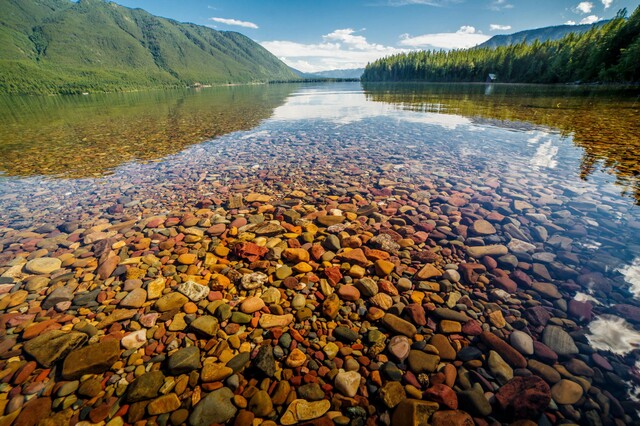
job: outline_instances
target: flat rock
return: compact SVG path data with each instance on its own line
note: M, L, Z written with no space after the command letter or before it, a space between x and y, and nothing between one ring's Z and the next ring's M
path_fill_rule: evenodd
M583 388L579 384L567 379L562 379L551 388L551 395L554 401L558 404L567 405L574 404L579 401L583 394Z
M38 363L47 368L52 366L56 361L65 357L75 349L85 344L88 339L86 334L79 332L67 332L59 330L50 330L24 343L24 351L36 359Z
M301 399L295 399L290 403L285 412L280 419L280 423L285 426L293 425L301 422L315 419L321 417L330 409L331 405L330 400L323 400L311 402Z
M251 314L260 310L265 307L265 302L260 297L252 296L244 300L240 305L240 311L246 314Z
M200 350L195 346L190 346L178 350L169 356L167 368L172 375L176 375L188 373L194 370L199 369L201 365L200 360Z
M65 379L70 380L78 379L86 374L98 374L106 371L119 359L120 353L120 341L113 339L109 339L98 343L70 352L64 360L62 371L62 375Z
M115 323L132 318L138 313L134 310L126 309L118 309L111 312L111 314L98 323L96 326L97 329L101 329L106 328Z
M435 371L439 362L440 362L440 357L436 355L426 353L422 351L418 350L411 350L409 354L407 362L410 370L415 374L426 373L431 373Z
M514 348L524 355L533 355L534 351L533 341L532 337L525 333L519 330L514 330L509 337L510 343Z
M135 288L130 292L120 301L119 306L127 308L138 308L142 306L146 302L147 296L147 291L141 288Z
M385 327L398 334L401 334L411 338L413 338L417 332L417 330L415 326L409 322L392 314L387 313L382 317L382 322Z
M277 315L271 314L262 314L259 320L259 325L263 328L284 327L288 325L292 322L294 318L292 314Z
M34 274L43 274L41 275L49 274L61 268L62 262L60 259L48 257L43 257L30 260L25 264L24 269L26 272Z
M218 331L219 327L218 319L210 315L204 315L197 318L189 324L190 328L201 334L211 337L215 335Z
M165 376L161 371L152 371L143 374L143 375L135 379L127 388L126 400L129 402L134 402L151 399L157 397L160 389L164 382Z
M155 303L155 308L160 312L165 312L181 308L185 304L190 300L187 297L180 293L176 292L172 292L165 295L158 299Z
M438 349L439 354L440 358L444 360L448 360L452 361L456 359L456 352L449 340L445 335L439 334L434 334L429 341L429 343Z
M508 254L509 251L507 247L503 245L489 245L485 246L473 246L467 247L466 251L469 256L477 259L486 256L500 256Z
M233 393L230 389L225 387L214 391L202 398L198 404L196 404L189 418L189 425L194 426L208 426L212 424L222 424L234 417L237 411L236 407L232 404Z
M489 222L480 218L479 220L474 221L471 227L472 232L476 235L480 235L482 236L495 234L496 230L494 226Z
M74 295L72 289L65 287L58 287L51 292L47 297L42 304L42 309L49 309L62 302L68 302L74 299Z
M560 356L570 357L578 354L579 350L575 344L572 337L565 331L561 327L552 325L547 325L544 330L542 336L542 342Z

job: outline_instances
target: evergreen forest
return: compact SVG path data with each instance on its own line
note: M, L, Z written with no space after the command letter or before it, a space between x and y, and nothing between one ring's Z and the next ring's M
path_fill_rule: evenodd
M529 43L525 40L519 43L506 46L477 48L446 51L425 50L394 55L377 60L367 66L362 76L362 81L416 81L439 82L484 82L491 73L497 82L518 83L587 83L591 82L626 83L640 81L640 5L629 18L625 9L618 12L616 18L601 26L594 26L588 31L579 34L571 33L559 40L542 42L538 40Z

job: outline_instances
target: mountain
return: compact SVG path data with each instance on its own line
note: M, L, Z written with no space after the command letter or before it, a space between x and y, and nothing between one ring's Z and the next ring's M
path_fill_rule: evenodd
M159 17L140 9L132 9L102 0L0 0L0 93L78 93L88 91L113 91L166 86L262 82L277 80L294 80L298 78L286 65L257 43L237 32L217 31L210 28Z
M363 72L364 72L364 68L350 69L341 69L321 71L310 73L303 72L291 67L289 68L298 76L302 78L309 79L323 79L321 78L330 79L359 79Z
M292 72L297 76L304 79L312 79L321 78L320 76L314 73L307 73L299 70L292 67L289 67Z
M532 43L536 40L543 42L549 40L553 41L561 39L570 33L583 33L594 27L600 27L610 21L604 20L593 24L575 25L562 25L546 27L536 29L526 30L506 35L495 35L483 43L474 47L477 48L495 48L501 46L506 46L520 43L526 40L528 43Z
M327 78L339 78L352 79L356 78L359 79L364 72L364 68L359 68L355 69L342 69L322 71L314 73L316 75Z

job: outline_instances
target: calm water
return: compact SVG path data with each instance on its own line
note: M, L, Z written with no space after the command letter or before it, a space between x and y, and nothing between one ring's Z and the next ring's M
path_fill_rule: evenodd
M5 227L24 229L72 221L93 225L109 219L108 209L116 203L123 204L132 218L159 212L191 209L222 187L251 188L278 194L279 182L311 192L345 194L358 188L423 181L463 191L468 187L486 196L486 204L501 211L502 200L526 201L537 214L523 215L522 226L533 229L541 223L551 233L544 242L544 264L565 263L582 275L597 274L613 288L609 291L572 276L565 282L554 281L571 297L592 298L601 304L597 312L608 313L608 306L619 302L640 305L640 180L640 93L636 90L613 90L600 88L481 85L383 86L348 84L286 85L223 88L138 94L43 98L0 98L0 238ZM626 350L624 363L632 366L639 353ZM637 322L627 331L633 349L633 335L640 326ZM592 343L606 349L607 342ZM610 356L621 361L621 355Z

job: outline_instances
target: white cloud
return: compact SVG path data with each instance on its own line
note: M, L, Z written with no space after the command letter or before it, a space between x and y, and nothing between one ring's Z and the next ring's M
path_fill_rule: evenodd
M454 33L440 33L426 34L413 37L407 34L401 36L400 45L415 48L426 48L449 49L470 48L487 40L491 37L481 33L471 26L462 26L459 30Z
M260 44L287 64L303 72L315 72L324 70L358 68L364 67L368 63L385 56L400 53L407 50L368 42L365 36L356 34L354 29L349 28L345 29L339 29L323 36L322 42L313 44L307 44L284 40L266 41Z
M488 7L490 9L496 11L500 11L504 9L510 9L514 7L512 4L508 3L508 0L493 0Z
M208 18L212 21L232 26L238 26L246 28L256 29L260 28L256 24L251 22L228 18L212 17L213 18Z
M595 15L591 15L584 18L580 21L580 24L592 24L600 20L601 20L601 18Z
M490 25L490 31L503 31L510 30L512 27L509 25L491 24Z
M593 8L593 3L586 1L582 1L584 2L581 2L575 7L574 12L577 13L581 13L586 14L590 13Z
M612 5L613 1L614 0L601 0L601 1L603 5L605 10L606 9L608 8Z
M572 20L569 20L564 23L566 25L576 25L576 22Z

